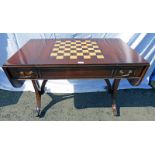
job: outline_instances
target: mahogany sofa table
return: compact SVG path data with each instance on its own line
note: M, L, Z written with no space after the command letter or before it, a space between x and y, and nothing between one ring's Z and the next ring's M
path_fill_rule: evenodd
M128 80L131 85L135 86L140 84L149 66L149 62L145 61L143 57L139 55L125 43L119 39L60 39L56 40L52 39L33 39L29 41L10 58L7 61L3 66L3 68L9 80L13 86L17 88L22 86L25 80L31 80L35 90L36 98L36 107L38 116L40 115L41 109L41 95L44 94L44 89L46 82L50 79L76 79L99 78L103 78L106 82L109 94L111 92L112 102L112 110L115 116L117 115L116 96L120 80L124 78ZM42 84L40 87L38 80L43 80ZM113 84L111 84L109 79L113 79Z

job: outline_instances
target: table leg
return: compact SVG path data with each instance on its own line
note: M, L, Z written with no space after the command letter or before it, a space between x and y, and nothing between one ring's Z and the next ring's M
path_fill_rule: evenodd
M109 79L104 79L107 85L107 87L106 88L109 93L112 93L112 87L110 82Z
M40 116L41 112L41 95L44 94L45 91L44 90L47 80L44 80L41 86L39 84L38 80L32 80L32 83L35 90L36 100L36 108L37 116Z
M45 90L45 86L48 80L44 80L41 86L41 94L44 94Z
M114 79L112 87L112 91L111 96L112 94L112 111L114 116L117 116L118 114L116 102L117 90L119 85L120 79Z

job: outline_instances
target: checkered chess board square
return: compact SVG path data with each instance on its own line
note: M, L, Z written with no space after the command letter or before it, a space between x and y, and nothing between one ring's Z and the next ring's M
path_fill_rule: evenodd
M77 58L82 57L84 59L91 59L93 57L97 59L104 59L104 58L103 54L98 45L96 41L88 40L57 40L51 53L50 56L53 57L58 60L61 60L65 58L72 59L79 59Z

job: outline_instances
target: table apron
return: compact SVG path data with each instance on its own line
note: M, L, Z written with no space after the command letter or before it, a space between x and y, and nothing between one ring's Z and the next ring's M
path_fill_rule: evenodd
M117 66L86 66L84 67L53 67L55 68L49 67L23 67L11 68L7 68L7 71L10 76L11 79L16 79L20 80L25 79L69 79L88 78L130 78L128 79L136 78L140 78L145 68L145 66L130 66L121 66L123 67Z

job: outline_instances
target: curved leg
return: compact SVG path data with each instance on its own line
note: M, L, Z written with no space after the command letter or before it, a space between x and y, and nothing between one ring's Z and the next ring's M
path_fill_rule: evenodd
M119 85L120 79L114 79L112 86L109 80L110 79L104 79L107 85L107 89L110 94L111 94L112 98L112 111L114 116L118 116L118 109L116 103L117 90Z
M32 83L35 90L36 100L36 108L37 116L40 116L41 108L41 99L40 86L38 81L36 80L32 80Z
M38 81L38 80L32 80L32 83L35 90L36 100L36 108L37 116L40 116L41 112L41 95L44 94L44 90L47 80L44 80L41 86L41 88Z
M45 86L48 80L44 80L41 86L41 94L44 94L45 90Z
M110 82L109 79L104 79L107 85L107 87L106 87L109 93L112 93L112 87Z
M111 96L112 94L112 111L114 116L118 116L118 111L116 103L117 90L119 85L120 79L114 79L112 87L112 91Z

